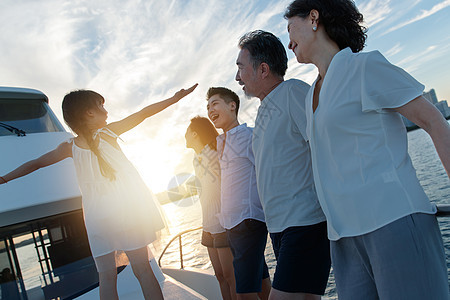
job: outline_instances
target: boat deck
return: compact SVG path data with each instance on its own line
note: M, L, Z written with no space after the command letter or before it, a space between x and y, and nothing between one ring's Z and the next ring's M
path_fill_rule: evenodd
M155 274L159 281L163 291L164 298L169 300L172 299L199 300L208 299L187 286L167 275L164 275L156 264L156 262L152 259L151 264ZM137 300L144 299L139 284L132 271L131 266L127 266L118 276L118 287L119 299L124 300ZM95 289L76 298L78 300L99 300L99 289L95 287Z

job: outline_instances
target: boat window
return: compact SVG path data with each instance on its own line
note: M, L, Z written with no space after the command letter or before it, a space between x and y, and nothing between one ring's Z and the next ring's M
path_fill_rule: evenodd
M1 295L0 299L20 299L19 284L17 276L18 273L13 262L14 258L12 256L10 251L11 247L11 243L6 239L0 241L0 295Z
M46 102L41 100L7 99L0 99L0 122L16 128L23 131L27 134L32 133L65 131L63 127ZM0 126L0 136L8 135L12 135L16 134L1 126Z
M81 211L77 211L34 221L0 228L0 277L1 287L0 300L7 299L27 299L31 300L50 299L70 299L98 286L98 274L90 251Z

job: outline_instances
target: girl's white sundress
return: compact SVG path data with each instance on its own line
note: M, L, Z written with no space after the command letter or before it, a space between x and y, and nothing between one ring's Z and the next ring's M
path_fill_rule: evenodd
M148 245L157 239L157 232L164 228L164 221L158 205L155 198L143 181L135 168L120 149L103 139L102 133L118 139L118 136L106 127L97 131L94 137L99 139L98 147L102 156L112 167L115 171L115 180L110 180L102 175L100 169L97 157L91 150L78 147L72 139L72 150L78 181L82 194L82 201L86 228L92 253L99 271L115 267L126 262L118 258L123 256L123 251L135 250Z

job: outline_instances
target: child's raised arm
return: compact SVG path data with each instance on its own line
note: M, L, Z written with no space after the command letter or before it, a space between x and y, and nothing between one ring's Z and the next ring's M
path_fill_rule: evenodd
M9 173L5 175L0 177L0 184L3 184L15 179L26 175L35 171L39 169L56 163L68 157L72 157L72 146L69 142L64 142L55 149L43 155L36 159L27 162L17 168Z
M115 133L119 135L133 128L139 124L147 118L158 113L171 105L175 104L181 99L189 94L196 88L198 84L196 84L186 90L182 89L176 93L172 97L167 99L150 105L144 108L140 111L129 116L122 120L109 124L107 127Z

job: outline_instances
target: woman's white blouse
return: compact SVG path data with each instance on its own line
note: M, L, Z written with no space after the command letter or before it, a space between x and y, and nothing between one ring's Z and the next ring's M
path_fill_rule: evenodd
M311 148L314 179L319 200L328 222L328 235L331 241L344 237L361 235L371 232L404 216L418 212L434 214L437 208L430 202L420 185L407 150L407 139L406 130L400 114L388 109L399 107L421 95L424 87L403 70L391 64L377 51L354 54L348 47L335 55L329 67L320 91L318 108L312 113L314 82L306 98L307 133Z

